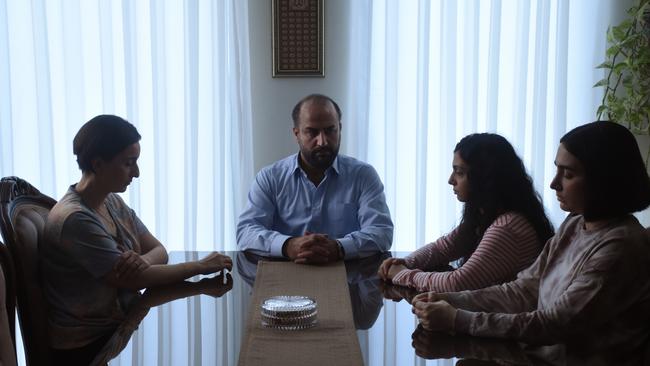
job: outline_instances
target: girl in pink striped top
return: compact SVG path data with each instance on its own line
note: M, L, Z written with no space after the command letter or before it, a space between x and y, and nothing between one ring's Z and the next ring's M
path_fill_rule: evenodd
M441 292L477 289L509 281L515 278L517 273L532 264L540 252L544 244L554 233L553 228L546 216L539 195L535 192L531 179L526 173L523 163L507 140L498 134L481 133L465 136L455 147L451 175L448 182L453 188L458 200L465 203L461 223L450 233L417 250L405 258L389 258L382 263L379 270L379 277L398 285L413 287L420 291L437 291ZM461 264L457 269L451 268L448 263L459 259Z

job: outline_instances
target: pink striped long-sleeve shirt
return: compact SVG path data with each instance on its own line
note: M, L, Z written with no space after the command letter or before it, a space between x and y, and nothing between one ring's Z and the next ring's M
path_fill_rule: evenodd
M413 287L420 291L452 292L456 291L478 289L512 280L516 277L517 273L532 264L539 254L544 243L540 242L532 225L521 214L510 212L498 216L492 224L488 227L476 249L464 265L454 271L440 272L427 272L437 267L458 259L466 255L465 246L457 242L458 228L435 241L415 251L405 258L408 269L400 272L392 279L393 283L399 285Z

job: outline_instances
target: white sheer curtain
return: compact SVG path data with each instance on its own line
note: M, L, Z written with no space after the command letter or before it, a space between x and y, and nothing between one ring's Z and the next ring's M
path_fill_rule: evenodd
M346 127L345 152L375 165L385 185L388 203L395 225L393 250L411 251L449 231L458 223L462 206L456 200L447 183L455 144L465 135L475 132L496 132L508 138L523 159L556 227L565 217L548 185L555 170L553 162L560 137L571 128L593 120L603 92L591 86L604 75L594 68L603 60L606 41L605 34L613 8L620 6L615 0L579 1L551 0L357 0L349 2L351 23L349 75L348 97L350 101ZM371 364L389 364L395 359L401 364L425 364L408 349L401 349L380 329L370 329L366 344L370 354L384 355ZM387 324L416 324L413 317L400 319L393 307L385 307L381 315ZM454 364L448 360L432 364ZM372 352L377 348L384 352Z
M58 199L80 176L72 151L72 139L81 125L95 115L105 113L120 115L135 124L141 134L140 179L135 180L123 197L156 236L171 250L231 250L236 248L234 228L249 185L253 177L249 61L248 2L243 0L129 1L101 0L0 0L0 176L15 175L27 180L46 194ZM176 322L210 322L234 339L239 329L221 308L204 308L197 299L190 319L168 306L155 309L159 317ZM137 333L133 342L157 342L181 364L190 364L192 337L178 337L162 329L160 338L155 334ZM158 351L154 344L145 354L133 354L130 346L112 364L156 363ZM236 345L230 344L227 349L207 349L203 359L235 358L237 353ZM19 336L17 348L22 359L22 347ZM223 306L242 306L235 302Z
M25 179L50 196L59 198L80 175L72 151L72 137L84 122L98 114L107 113L121 115L136 125L142 136L140 165L141 173L123 196L148 227L171 250L188 249L207 250L236 248L234 225L253 173L252 162L248 26L247 1L180 1L42 0L22 1L0 0L0 176L15 175Z

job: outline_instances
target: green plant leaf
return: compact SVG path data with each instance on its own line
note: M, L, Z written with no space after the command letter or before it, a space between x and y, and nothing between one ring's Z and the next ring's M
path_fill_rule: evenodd
M596 87L608 86L609 84L609 82L607 78L606 78L599 81L595 84L593 85L594 89Z
M619 41L623 40L628 37L627 36L630 30L630 29L634 24L632 20L630 19L626 19L618 25L613 27L612 28L612 32L613 38L615 41Z
M597 69L611 69L613 65L611 61L606 61L600 64L595 67Z
M610 27L608 27L606 34L606 40L608 44L610 44L614 43L614 37L612 32L612 28Z
M628 73L623 77L622 82L624 84L631 84L633 80L630 74Z
M649 8L650 2L648 1L642 1L639 5L639 6L636 12L635 16L638 22L639 21L644 21L644 17L645 13Z
M627 10L628 17L619 24L608 28L606 35L607 39L606 60L595 68L605 70L607 77L597 82L593 87L604 87L603 102L598 107L596 113L599 119L605 114L611 119L626 125L630 130L636 133L650 133L650 49L649 45L650 35L650 0L635 0L636 5Z
M618 43L619 47L624 47L636 43L634 42L643 41L643 35L639 33L631 33L624 38L620 39Z
M637 60L637 64L647 66L645 65L650 65L650 50L646 50L646 52L641 53L638 58Z
M624 35L634 24L635 26L634 21L632 18L628 18L624 20L617 26L614 28L618 28L618 31L622 32Z
M612 44L606 51L606 57L609 59L613 57L615 55L620 52L620 47L616 44ZM607 42L611 44L613 42Z
M627 61L617 63L612 69L615 74L619 75L625 70L628 68L629 68L628 60L625 60Z

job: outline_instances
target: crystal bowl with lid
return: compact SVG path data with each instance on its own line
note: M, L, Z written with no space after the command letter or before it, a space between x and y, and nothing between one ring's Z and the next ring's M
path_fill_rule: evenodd
M262 325L269 328L288 330L294 330L310 328L317 324L317 304L315 300L306 296L289 296L283 295L281 296L275 296L265 299L261 305L261 313Z

